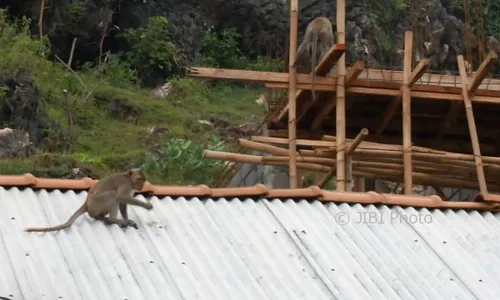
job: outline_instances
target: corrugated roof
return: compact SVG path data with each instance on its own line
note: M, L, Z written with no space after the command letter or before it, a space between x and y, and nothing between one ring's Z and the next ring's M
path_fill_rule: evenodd
M475 202L458 202L444 201L438 195L425 196L390 194L382 194L371 191L366 193L342 192L323 190L316 186L312 186L308 188L290 189L268 189L265 185L259 184L249 187L225 188L211 188L205 185L191 186L176 186L154 185L147 181L141 193L150 195L163 196L204 197L218 198L223 197L260 197L269 199L278 198L314 198L323 201L345 203L384 204L418 207L449 208L500 211L500 195L488 194L478 194ZM98 181L90 178L76 179L36 178L30 173L17 176L0 176L0 186L9 187L28 187L36 189L83 190L87 190Z
M54 225L65 221L83 202L86 192L35 189L0 188L1 209L0 214L0 295L17 299L232 299L419 299L495 299L500 292L499 274L500 270L500 215L488 212L442 209L422 209L338 203L323 203L319 201L233 198L160 197L152 196L153 211L130 207L130 218L138 223L139 229L123 229L93 220L86 215L79 218L69 230L45 233L29 233L21 231L24 227Z

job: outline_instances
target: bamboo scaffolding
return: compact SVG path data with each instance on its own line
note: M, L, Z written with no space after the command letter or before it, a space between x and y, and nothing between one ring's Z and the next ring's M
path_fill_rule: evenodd
M412 146L412 176L415 182L419 184L464 188L477 188L481 185L477 184L475 155L454 153L422 147ZM346 139L347 150L346 155L350 158L352 167L352 176L359 178L366 175L370 178L386 179L397 181L403 181L404 176L404 148L400 145L390 145L363 141L364 137L368 135L368 130L362 130L355 139ZM336 149L337 137L325 135L322 140L297 140L299 145L313 147L313 150L301 149L295 153L298 169L327 173L318 185L322 187L328 182L327 178L334 174L337 166ZM246 148L271 154L273 156L243 156L243 162L276 165L286 165L290 159L289 150L265 143L286 144L286 139L252 136L251 139L259 142L243 139L239 139L239 144ZM497 187L500 180L500 158L485 156L483 160L484 172L489 178L486 184L490 187ZM208 157L215 159L221 159L241 162L242 157L223 154L214 157L212 152L208 152Z
M474 166L468 167L458 166L451 164L438 164L431 162L414 160L414 170L421 172L430 172L434 174L446 176L451 175L466 178L471 180L475 180L475 171ZM377 167L398 170L404 170L403 159L389 159L373 157L354 157L351 162L354 168L361 166L368 167ZM321 164L330 167L334 170L336 161L334 159L326 158L302 156L298 156L297 161L299 162ZM268 162L287 162L290 158L287 156L264 156L261 161ZM489 169L488 171L491 181L495 181L500 179L500 175L497 170ZM496 166L498 170L500 166Z
M467 79L468 81L463 55L457 56L457 61L462 82L462 95L465 107L470 136L474 154L476 166L477 178L479 184L480 192L483 194L488 194L486 182L480 150L479 145L479 141L472 108L472 104L469 97L469 91L467 85Z
M336 178L336 185L337 191L342 192L346 191L346 179L345 175L346 171L345 158L345 153L346 147L345 142L346 136L345 103L345 81L346 71L345 52L339 59L337 63L337 80L336 101L335 105L336 109L336 126L337 146L336 161L337 159ZM336 7L337 39L337 43L341 44L345 44L345 0L336 0ZM325 110L331 109L331 106L323 108Z
M365 136L367 136L369 132L368 129L365 128L361 130L361 131L352 142L349 147L347 151L347 155L349 156L361 143ZM323 179L319 182L318 187L322 188L332 179L334 175L334 174L333 170L323 177ZM352 176L352 172L348 175Z
M290 155L289 166L289 184L290 188L297 188L297 177L296 154L296 94L297 90L296 85L296 61L297 41L298 19L298 0L291 0L290 30L289 61L289 85L288 90L289 108L288 112L289 150Z
M445 168L476 168L474 155L453 153L420 147L413 146L412 158L419 164L424 163L429 164L439 163ZM402 147L397 145L387 145L376 143L363 141L349 154L356 158L363 157L367 159L382 161L397 160L402 160ZM248 140L240 139L239 142L241 146L255 150L265 152L279 156L287 156L288 151L282 148ZM302 156L306 156L330 158L335 157L335 146L334 142L323 141L329 144L323 144L329 146L332 150L299 150L298 153ZM484 168L490 172L495 172L500 173L500 158L485 156L483 158L484 164ZM286 139L275 138L271 138L271 142L282 142ZM351 139L348 139L351 148L355 145ZM302 144L308 145L308 140L300 140ZM256 139L265 141L268 139ZM332 139L331 136L326 138Z
M436 163L433 167L416 167L413 171L412 175L417 184L442 186L460 188L466 188L477 189L479 186L476 180L467 178L458 177L463 174L451 172L454 170L441 169ZM399 181L403 175L405 167L401 164L380 163L368 161L361 161L353 159L353 176L360 177L378 179L382 179L394 181ZM289 157L282 157L273 159L268 156L263 156L233 153L216 151L205 150L203 156L205 158L255 164L283 166L287 166ZM333 168L331 166L334 161L325 161L299 156L297 158L297 169L327 173L331 172ZM500 190L500 186L497 183L500 178L498 175L491 178L492 181L487 183L495 190ZM446 177L444 176L454 176L452 177ZM322 164L327 163L327 165Z
M407 31L405 35L404 64L404 81L401 90L402 94L402 98L403 138L403 148L404 170L404 189L405 195L411 195L413 190L412 175L412 154L411 131L411 92L410 88L412 60L413 40L413 35L412 31Z

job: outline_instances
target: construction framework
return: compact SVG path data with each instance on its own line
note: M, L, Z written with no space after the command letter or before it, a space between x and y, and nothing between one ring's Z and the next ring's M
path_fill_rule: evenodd
M469 76L466 70L466 63L462 55L456 56L460 76L426 73L429 63L427 58L420 60L412 71L413 31L406 31L404 38L404 62L402 71L367 69L360 60L347 69L345 55L345 0L336 0L337 43L323 56L312 74L297 74L294 63L297 47L298 0L291 0L289 63L289 73L270 72L194 67L190 69L190 77L261 82L271 89L288 89L288 93L266 118L269 136L252 136L251 140L239 139L240 146L269 153L275 156L265 157L242 154L205 151L204 157L246 163L277 165L288 165L290 172L290 188L296 188L298 184L297 168L327 173L315 183L323 188L334 176L336 180L336 190L342 192L352 190L352 184L346 185L356 180L359 191L363 178L379 178L395 180L401 176L405 195L411 195L414 182L433 186L439 196L443 197L441 186L478 189L480 198L485 201L500 202L500 196L490 193L488 188L499 193L500 187L496 182L500 179L500 158L493 156L482 156L481 148L490 149L480 144L471 103L488 105L485 110L491 111L491 107L500 104L500 80L485 77L498 56L495 52L489 52L476 71ZM426 106L437 106L447 102L445 117L440 127L430 131L439 144L447 144L440 140L458 119L461 107L465 108L469 142L472 146L472 154L465 150L451 152L439 147L421 147L418 140L412 142L412 116L412 108L416 102ZM369 130L360 124L356 134L350 138L346 138L346 109L352 109L357 98L375 102L382 99L388 103L380 117L372 126L374 134L369 136ZM401 106L402 145L388 145L380 141L396 140L383 135L394 120ZM324 127L334 107L336 109L335 134L328 134ZM321 92L314 104L311 99L312 76L315 76L315 90ZM265 144L288 144L288 150ZM336 76L326 76L335 64ZM417 122L417 131L424 127ZM350 98L346 105L346 94ZM443 175L436 178L432 174ZM298 134L305 138L297 139ZM500 131L494 135L500 137Z

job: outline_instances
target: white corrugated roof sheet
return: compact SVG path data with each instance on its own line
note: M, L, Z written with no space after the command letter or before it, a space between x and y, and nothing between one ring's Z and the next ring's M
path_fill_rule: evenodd
M209 200L151 197L154 211L129 206L129 216L139 224L139 230L107 226L85 215L77 220L69 230L45 233L28 233L21 230L28 226L51 226L64 222L83 202L86 192L6 189L0 187L1 207L0 212L0 296L16 299L125 299L133 300L176 299L315 299L405 299L495 299L500 293L500 229L499 214L460 211L368 206L299 201L227 199Z

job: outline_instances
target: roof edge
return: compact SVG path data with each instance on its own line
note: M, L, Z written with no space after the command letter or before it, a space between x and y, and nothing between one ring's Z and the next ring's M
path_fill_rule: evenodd
M324 190L315 185L307 188L289 189L270 189L262 184L246 187L224 188L211 188L206 185L187 186L154 185L147 182L140 194L151 194L157 196L209 197L216 198L241 197L260 197L272 199L309 198L327 202L359 204L378 204L430 208L441 208L495 211L500 211L500 204L480 201L472 202L461 202L443 201L438 195L424 196L411 196L395 194L387 194L372 192L343 192ZM26 187L36 189L84 190L88 190L98 181L87 177L82 179L72 179L38 178L29 173L21 175L0 176L0 186L7 187ZM483 199L478 195L477 200Z

